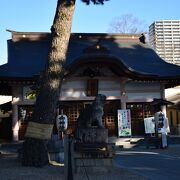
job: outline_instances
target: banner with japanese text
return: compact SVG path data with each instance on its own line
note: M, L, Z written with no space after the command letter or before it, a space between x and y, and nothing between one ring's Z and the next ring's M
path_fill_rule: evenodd
M118 135L121 136L131 136L132 132L131 134L131 118L130 109L126 109L124 110L118 110Z

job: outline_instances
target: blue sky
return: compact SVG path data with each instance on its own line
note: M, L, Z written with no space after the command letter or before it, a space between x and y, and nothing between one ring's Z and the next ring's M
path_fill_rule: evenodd
M144 22L148 27L153 21L158 20L176 19L180 20L180 15L179 10L180 4L180 0L111 0L108 2L106 2L104 6L95 6L93 5L87 6L78 0L77 0L75 12L73 20L72 32L107 32L110 26L110 23L114 17L120 16L124 14L131 14ZM0 11L0 64L3 64L7 62L7 48L6 44L8 39L11 38L11 33L7 32L6 29L10 29L15 31L28 32L50 32L50 28L52 24L55 12L57 0L1 0Z

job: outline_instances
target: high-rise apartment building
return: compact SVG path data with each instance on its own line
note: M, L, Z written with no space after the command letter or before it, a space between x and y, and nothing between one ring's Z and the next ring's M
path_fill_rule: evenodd
M170 63L180 65L180 20L160 20L153 22L149 27L149 42L152 46L153 49L158 53L161 58Z

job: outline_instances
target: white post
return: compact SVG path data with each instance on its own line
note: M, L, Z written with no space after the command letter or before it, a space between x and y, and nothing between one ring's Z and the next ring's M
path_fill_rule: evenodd
M121 109L126 109L126 105L127 97L125 89L125 84L128 80L127 79L123 79L123 81L122 79L120 83L121 97Z
M18 115L18 108L17 104L19 100L19 98L17 96L17 87L13 87L12 90L12 139L13 141L17 141L19 140L18 133L19 135L19 130Z
M126 109L126 103L127 97L125 93L121 95L121 109Z
M164 83L161 83L160 90L161 88L161 98L164 99L165 99L165 87ZM161 106L161 110L165 116L166 117L167 117L166 110L166 105L162 105L164 106Z
M161 106L161 109L163 113L165 116L166 117L167 117L166 112L166 105L162 105L164 106Z

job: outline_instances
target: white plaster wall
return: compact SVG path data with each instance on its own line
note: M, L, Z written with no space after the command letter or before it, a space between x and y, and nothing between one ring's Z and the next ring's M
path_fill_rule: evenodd
M129 101L138 99L138 100L142 99L143 100L152 101L154 97L155 98L161 98L161 92L160 83L152 82L129 82L125 84L125 89L128 100ZM61 94L61 98L84 98L86 97L87 85L87 80L85 79L73 79L75 80L70 79L72 80L67 80L63 82ZM99 93L106 95L108 97L120 98L121 94L120 87L120 81L115 79L108 79L102 78L104 79L99 79Z
M0 95L0 105L6 103L10 101L12 101L12 96L8 96ZM4 112L0 110L0 120L1 122L1 118L9 117L11 112L8 112L4 113Z
M154 98L161 98L161 92L160 83L152 82L130 82L125 85L126 96L127 94L128 98L128 101L137 99L146 99L148 101L152 100Z
M120 97L120 81L116 80L112 80L114 79L110 80L99 80L99 93L102 94L106 95L107 97L109 96Z
M118 97L120 97L120 91L111 91L101 90L100 89L99 94L102 94L106 96L106 97L111 96L115 98Z
M175 86L177 87L165 89L165 97L167 98L171 98L171 97L176 95L180 95L180 86Z
M86 95L86 86L87 82L84 80L68 80L70 81L66 80L68 81L64 81L62 85L61 94L60 96L64 98L69 97L77 98L81 97L85 97Z
M12 100L12 96L10 96L0 95L0 105L8 102Z
M80 80L67 80L63 82L61 93L61 98L68 98L72 97L73 98L77 98L86 97L87 85L87 81L86 79L82 79ZM107 96L112 96L119 97L120 95L120 82L119 82L116 80L111 79L113 80L106 79L108 80L103 79L99 79L99 85L98 89L99 93L103 94Z
M156 82L128 82L130 83L126 83L125 86L126 90L132 90L134 89L138 91L138 90L145 91L143 90L148 91L152 90L159 91L160 91L160 83Z
M156 92L142 92L144 93L141 92L139 93L126 93L128 97L128 100L133 99L147 99L145 100L150 101L154 99L152 98L161 98L160 95L160 93Z
M116 80L112 80L114 79L110 80L99 80L99 89L111 89L109 90L114 89L119 90L120 88L120 81Z

